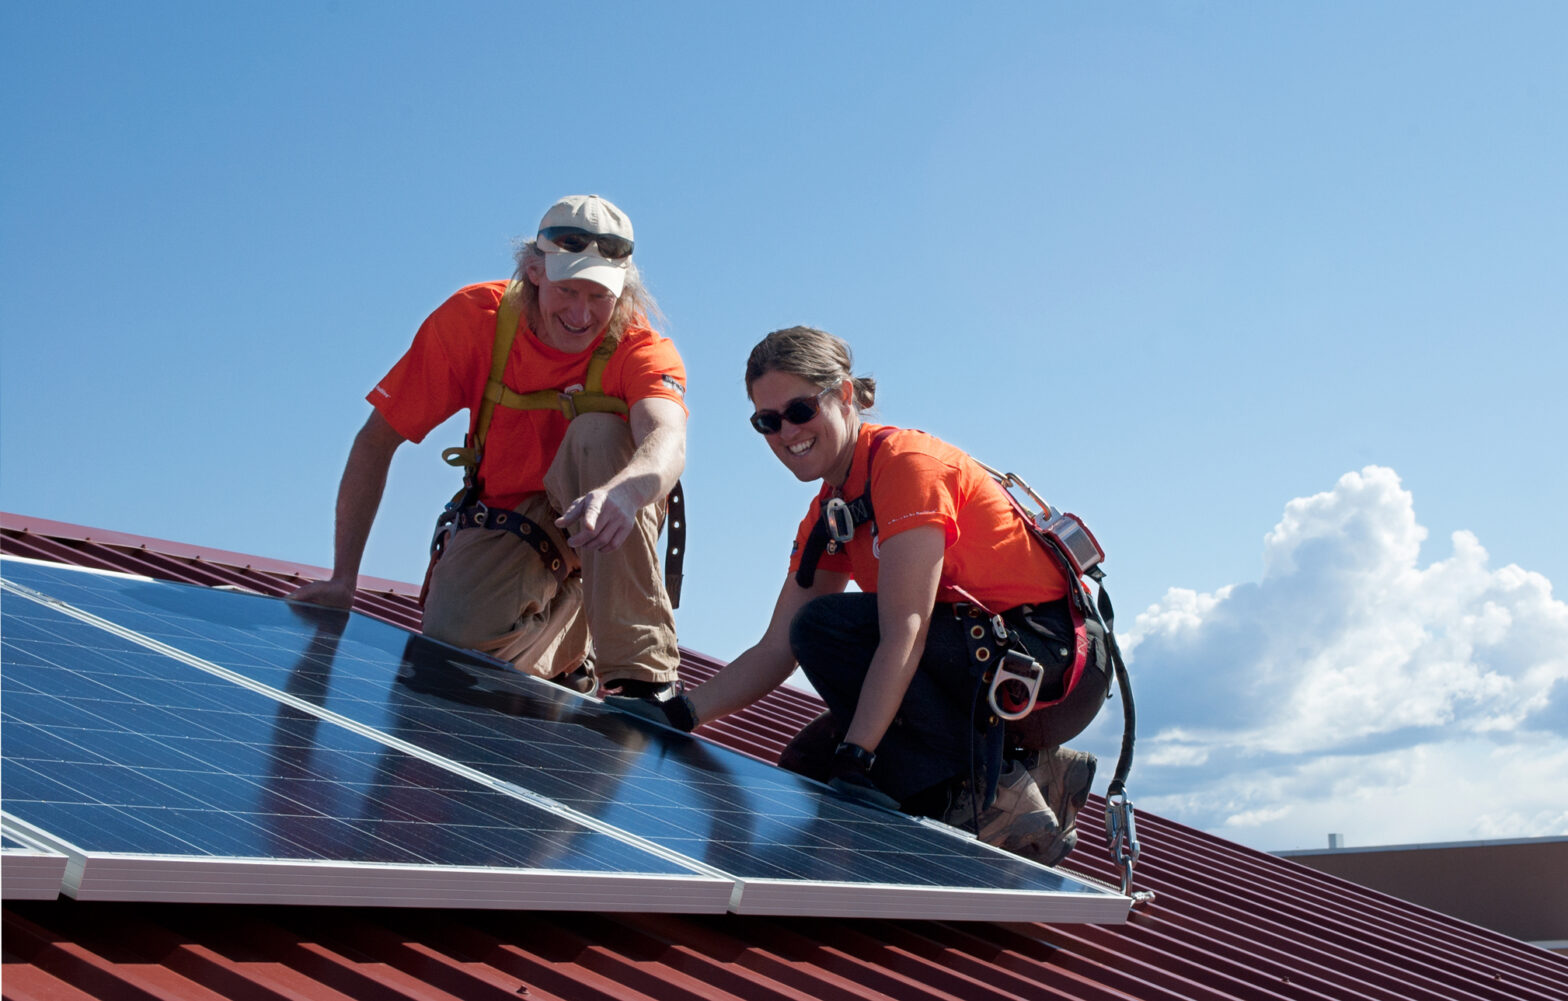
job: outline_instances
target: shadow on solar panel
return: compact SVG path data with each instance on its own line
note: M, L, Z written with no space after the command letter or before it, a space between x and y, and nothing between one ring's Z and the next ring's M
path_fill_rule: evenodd
M1104 888L1018 859L940 827L840 800L813 782L703 740L612 711L594 700L361 615L291 605L277 599L7 559L4 564L4 809L7 828L42 840L68 855L63 891L81 898L802 914L1107 922L1125 920L1128 900Z

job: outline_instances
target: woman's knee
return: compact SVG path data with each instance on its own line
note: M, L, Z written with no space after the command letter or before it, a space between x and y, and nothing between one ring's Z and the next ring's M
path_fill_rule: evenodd
M832 660L854 655L850 651L868 647L874 651L879 634L876 612L875 595L858 593L822 595L809 600L795 614L789 626L789 643L796 660L804 666L809 662L821 660L824 653Z
M874 595L856 594L822 595L809 601L798 611L790 623L789 638L792 655L820 696L838 712L852 711L877 646L878 634Z

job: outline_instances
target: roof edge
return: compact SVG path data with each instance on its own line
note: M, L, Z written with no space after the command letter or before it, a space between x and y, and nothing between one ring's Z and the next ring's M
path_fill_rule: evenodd
M1358 846L1349 846L1333 848L1281 850L1269 853L1284 858L1327 856L1338 856L1387 852L1405 852L1429 850L1442 850L1477 847L1529 846L1568 842L1568 836L1541 836L1543 837L1422 843Z
M322 579L332 576L330 568L259 557L210 547L201 547L164 539L111 531L63 522L0 511L0 529L56 538L136 549L145 549L171 556L289 576ZM365 575L358 577L358 589L415 597L419 594L420 585Z

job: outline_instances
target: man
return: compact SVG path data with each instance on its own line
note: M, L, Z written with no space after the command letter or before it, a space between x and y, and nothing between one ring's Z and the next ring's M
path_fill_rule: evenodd
M646 324L653 305L632 262L633 229L625 213L598 195L564 197L546 212L535 237L518 250L515 279L470 285L458 291L425 320L408 351L367 397L374 409L353 443L337 497L334 567L331 578L299 588L290 599L344 608L352 606L360 563L395 450L406 440L416 442L461 408L471 411L465 489L427 580L423 631L432 637L497 656L523 671L590 691L595 683L585 664L591 651L599 685L629 697L659 699L673 695L679 660L671 602L661 581L655 547L667 495L683 470L685 455L685 368L674 346ZM512 337L499 384L491 384L494 351Z

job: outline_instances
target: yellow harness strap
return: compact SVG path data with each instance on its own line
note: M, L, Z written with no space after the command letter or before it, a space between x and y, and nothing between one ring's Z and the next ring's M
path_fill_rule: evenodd
M602 392L603 373L609 359L618 346L618 341L607 337L593 352L586 372L584 387L577 391L555 390L541 390L528 393L518 393L507 387L497 378L492 378L486 388L484 406L500 405L512 409L560 409L568 421L583 413L597 412L627 414L628 408L624 400Z

